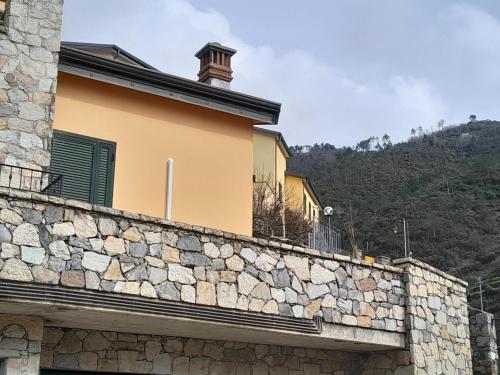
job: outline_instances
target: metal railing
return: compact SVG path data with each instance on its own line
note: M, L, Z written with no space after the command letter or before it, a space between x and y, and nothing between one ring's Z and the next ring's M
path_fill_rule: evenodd
M0 187L5 187L44 194L60 196L62 193L63 175L43 171L4 164L0 164Z
M308 236L308 246L313 249L331 253L341 254L345 255L348 252L343 251L341 247L341 234L340 230L334 227L328 227L317 221L314 221L311 223L312 229Z

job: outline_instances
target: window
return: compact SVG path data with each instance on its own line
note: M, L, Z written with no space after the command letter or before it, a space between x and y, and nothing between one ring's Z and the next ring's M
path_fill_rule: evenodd
M111 206L112 202L115 156L115 143L111 142L70 133L54 131L52 146L52 154L51 171L63 175L63 182L62 195L67 198L72 198L106 206Z
M303 196L303 212L304 216L307 215L307 198L305 194Z
M308 209L309 213L309 220L311 220L312 213L312 209L310 201L309 203Z

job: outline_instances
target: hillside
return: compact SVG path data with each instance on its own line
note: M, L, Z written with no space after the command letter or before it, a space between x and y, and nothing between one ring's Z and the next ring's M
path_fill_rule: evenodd
M479 121L457 126L447 127L435 132L412 131L413 136L406 142L392 145L386 135L381 144L374 138L362 141L354 148L336 148L328 144L293 147L295 156L289 161L288 169L309 177L325 205L334 207L334 224L343 229L351 206L359 248L372 255L403 256L403 218L408 219L410 246L414 257L447 271L470 282L471 286L475 285L479 276L486 281L485 308L500 317L500 121ZM477 289L470 287L474 297L473 304L479 307ZM343 243L345 248L349 247L344 234Z

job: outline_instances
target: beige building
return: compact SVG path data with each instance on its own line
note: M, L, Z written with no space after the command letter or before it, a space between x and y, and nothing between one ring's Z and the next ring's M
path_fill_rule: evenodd
M211 62L203 56L223 56L228 62L235 51L216 44L209 44L197 54L201 60L200 72L213 83L218 80L227 83L226 88L221 88L202 82L196 82L162 73L116 46L75 43L63 43L60 60L52 152L52 171L64 175L63 195L120 209L165 218L171 211L171 220L247 235L252 234L253 130L255 124L273 124L277 122L280 104L237 93L228 89L231 73L227 70L224 75L207 69L205 65L217 66L217 61ZM168 160L173 160L173 173L168 175ZM170 182L173 189L167 190Z

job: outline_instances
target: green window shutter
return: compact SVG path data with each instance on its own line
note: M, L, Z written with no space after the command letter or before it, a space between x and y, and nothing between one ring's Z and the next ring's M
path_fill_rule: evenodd
M96 158L97 162L95 166L96 176L94 190L94 198L93 202L100 205L111 206L112 204L112 195L114 171L114 165L115 149L114 144L107 142L99 142L98 147L96 147Z
M63 132L55 131L53 137L51 171L63 175L63 185L62 194L64 197L76 199L107 206L112 206L113 179L114 173L115 143L88 137Z

